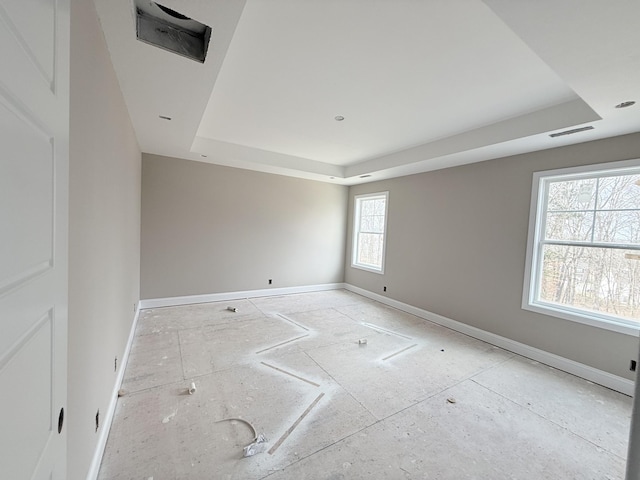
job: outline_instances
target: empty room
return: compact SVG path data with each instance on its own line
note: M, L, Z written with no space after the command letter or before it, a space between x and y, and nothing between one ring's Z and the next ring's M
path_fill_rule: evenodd
M0 478L72 480L255 479L640 479L640 421L634 413L640 324L640 102L640 2L587 0L158 0L0 0L0 180L2 240L0 267Z

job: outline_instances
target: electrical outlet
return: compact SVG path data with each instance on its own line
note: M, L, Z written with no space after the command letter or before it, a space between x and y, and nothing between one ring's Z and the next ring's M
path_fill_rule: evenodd
M631 359L633 360L630 361L630 365L629 369L632 371L636 371L637 364L636 360Z
M133 306L133 311L135 314L136 310L136 304L134 301Z
M117 355L114 359L114 372L117 372Z
M385 292L387 291L387 287L385 285L383 288L384 293Z
M269 285L273 284L272 283L272 279L269 279L268 282Z
M95 420L95 431L97 432L99 428L100 424L100 415L99 408L96 413Z

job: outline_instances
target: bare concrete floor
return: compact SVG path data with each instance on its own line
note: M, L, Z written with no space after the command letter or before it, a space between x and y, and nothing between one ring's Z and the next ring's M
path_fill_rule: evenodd
M99 476L100 480L229 479L362 479L623 479L631 406L631 398L351 293L341 290L146 310L141 312L123 386L126 392L119 400ZM243 459L243 448L253 441L253 429L241 420L246 420L268 439L265 452ZM198 390L191 396L186 392L192 381Z

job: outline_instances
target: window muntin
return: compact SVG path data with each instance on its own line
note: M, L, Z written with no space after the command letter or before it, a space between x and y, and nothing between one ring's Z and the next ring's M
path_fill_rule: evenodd
M640 160L538 173L534 177L532 212L523 303L524 308L626 333L636 334L640 324L640 218Z
M384 259L386 239L386 227L388 196L388 192L378 193L354 196L354 220L352 266L380 273L384 272Z

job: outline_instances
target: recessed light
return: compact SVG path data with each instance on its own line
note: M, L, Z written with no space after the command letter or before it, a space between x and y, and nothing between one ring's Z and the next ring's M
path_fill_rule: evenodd
M165 120L171 121L172 119L172 118L167 116L159 115L159 118Z
M343 121L344 119L344 117L340 115L338 115L334 117L336 121Z
M369 174L365 174L367 175L362 175L358 178L367 178L372 176Z
M615 106L615 108L621 109L622 108L626 108L632 106L637 102L634 101L625 101Z

